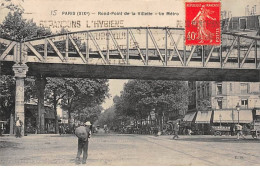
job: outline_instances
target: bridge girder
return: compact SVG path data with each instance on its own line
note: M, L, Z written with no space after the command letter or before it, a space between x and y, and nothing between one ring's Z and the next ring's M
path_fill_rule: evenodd
M94 66L99 69L110 70L114 67L124 72L124 69L129 71L133 70L138 74L135 70L146 71L156 70L165 71L171 70L174 73L180 74L183 72L175 72L177 69L185 72L190 72L189 70L204 72L201 76L210 75L206 80L214 80L211 76L221 80L236 80L245 79L242 81L258 81L258 76L253 78L246 77L241 79L244 75L255 76L259 71L260 64L258 55L260 48L260 38L243 35L228 33L222 33L222 46L184 46L184 29L178 28L163 28L157 27L155 28L124 28L112 29L92 30L56 35L30 40L23 42L16 42L10 40L0 39L0 60L5 65L1 72L8 74L8 62L19 63L30 65L28 74L44 74L52 77L51 72L47 73L43 71L42 66L47 68L56 65L56 68L62 69L65 64L67 67L90 68L92 72L96 72ZM225 72L234 73L241 72L237 78L225 75ZM111 71L115 75L106 75L110 78L123 78L115 72ZM186 73L185 77L191 77L186 79L204 79L198 75L194 78ZM168 78L161 73L157 74L166 79L184 79L175 77ZM208 72L219 72L217 76L221 76L224 78L218 78L212 74L205 73ZM87 72L80 73L82 77L87 76L92 76ZM137 78L131 74L125 75L125 78ZM54 75L63 70L55 69ZM30 67L33 67L34 73L30 73ZM96 74L98 78L103 76ZM142 76L140 74L140 78L147 78ZM158 76L156 79L163 79ZM40 64L41 69L37 69ZM16 54L21 51L20 55ZM208 70L200 71L207 68Z

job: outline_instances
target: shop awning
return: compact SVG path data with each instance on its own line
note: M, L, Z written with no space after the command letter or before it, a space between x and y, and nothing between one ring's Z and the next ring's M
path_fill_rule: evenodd
M184 116L183 121L188 122L192 122L196 114L196 112L191 112L193 113L189 113Z
M210 123L212 112L213 111L198 111L197 116L195 122L196 123Z
M214 113L213 122L216 123L220 123L221 120L221 123L238 123L238 114L237 110L215 110ZM239 122L242 123L249 123L253 121L252 110L240 110L239 113Z

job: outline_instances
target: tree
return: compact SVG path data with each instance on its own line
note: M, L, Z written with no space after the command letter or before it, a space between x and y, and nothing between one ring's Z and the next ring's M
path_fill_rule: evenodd
M115 107L113 106L111 106L102 113L99 115L98 119L97 124L102 125L100 126L108 125L108 127L113 127L114 124L115 126L116 118Z
M137 120L141 120L149 115L153 109L157 115L157 120L160 126L162 126L161 116L166 116L173 115L178 116L177 112L183 111L187 109L189 92L187 84L184 82L177 81L149 80L130 80L125 86L120 98L116 104L116 113L125 115L133 117Z
M98 105L91 107L87 107L85 108L81 111L77 111L75 114L75 119L76 119L83 122L88 121L90 121L92 124L97 121L97 120L101 113L103 109L102 106Z
M0 119L2 120L9 121L10 123L7 124L11 124L11 114L14 118L15 110L15 93L16 89L15 78L9 75L1 75L0 78ZM35 98L35 88L34 79L29 77L25 79L25 101L29 101L31 98Z
M1 105L0 114L0 119L5 120L6 120L10 118L11 113L13 114L15 110L14 111L15 105L15 98L14 100L15 92L15 82L13 77L11 76L1 76L0 79L1 86L0 91L0 107Z
M22 13L21 13L17 11L13 12L9 12L7 16L5 18L3 22L0 26L1 36L2 38L13 39L11 40L21 41L44 36L51 35L51 31L42 27L37 26L36 24L32 19L30 20L23 19L22 14Z
M107 96L108 98L108 81L104 79L94 79L72 78L63 78L65 79L65 83L62 87L64 92L64 96L62 100L61 99L61 104L62 108L68 111L69 124L71 121L72 115L88 107L94 107L102 103Z
M211 108L211 102L209 97L208 99L200 100L196 101L199 103L197 103L198 105L198 110L206 111L209 110L210 106Z
M24 11L23 7L21 6L21 2L24 2L24 0L0 0L0 10L5 9L5 8L11 11L16 11L20 13L23 13Z
M1 2L1 7L7 8L11 10L0 25L0 37L3 38L19 41L25 40L38 37L49 35L51 34L51 31L41 27L39 27L31 20L27 20L22 18L23 10L19 6L14 4L11 0L5 0ZM4 84L5 88L1 87L1 116L7 117L14 113L15 87L15 82L14 78L9 76L1 75L0 79ZM25 100L30 100L30 98L35 98L35 87L33 78L27 77L25 80Z
M66 91L64 87L66 82L65 79L61 78L47 78L47 83L45 89L45 94L46 102L51 105L52 105L54 110L55 124L55 132L57 135L58 131L58 121L57 110L57 106L58 106L60 101L65 97L66 93Z
M71 126L71 120L73 115L76 120L84 121L87 119L93 122L97 119L98 115L101 113L102 109L100 105L108 95L108 85L107 80L95 79L71 78L47 78L47 84L45 88L45 97L47 102L53 106L55 115L55 123L56 133L58 128L57 115L57 105L60 104L63 110L67 110L68 114L69 122L69 126Z

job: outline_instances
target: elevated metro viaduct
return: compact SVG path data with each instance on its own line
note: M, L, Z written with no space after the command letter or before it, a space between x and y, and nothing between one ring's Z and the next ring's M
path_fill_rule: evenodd
M112 79L136 79L173 80L206 81L236 81L259 82L260 78L260 66L259 62L260 42L260 37L250 36L240 33L222 33L222 45L218 46L185 46L184 29L180 28L164 28L156 27L154 28L131 27L127 28L91 30L50 36L19 42L0 38L0 48L1 74L16 76L16 89L15 118L18 117L24 122L24 78L27 76L37 76L36 82L38 89L38 109L39 133L44 132L44 88L46 83L43 77L101 78Z

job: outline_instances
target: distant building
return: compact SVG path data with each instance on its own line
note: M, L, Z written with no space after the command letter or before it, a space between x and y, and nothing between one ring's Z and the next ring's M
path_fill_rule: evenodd
M59 123L69 124L68 123L68 112L65 110L60 107L62 106L57 106L57 113L58 117L59 121L58 119Z
M251 36L255 36L258 31L259 31L260 25L260 14L256 15L244 16L232 17L230 14L229 17L223 18L222 18L221 22L221 26L224 32L237 32L242 33L247 32L246 34Z
M252 109L260 106L260 82L254 82L256 83L250 82L251 83L245 82L189 82L189 88L191 89L192 93L189 99L189 107L188 105L189 110L193 108L201 108L207 106L215 110L224 109L234 109L238 102L242 109ZM207 103L208 101L208 105L204 105Z
M188 112L185 116L183 120L190 124L191 128L193 123L194 130L200 130L204 133L208 133L210 129L210 126L215 125L231 126L231 125L236 123L247 124L252 122L252 110L260 107L260 82L251 83L245 82L189 82L189 86L191 93L189 100ZM239 117L238 116L238 112L236 108L237 104L240 106Z

